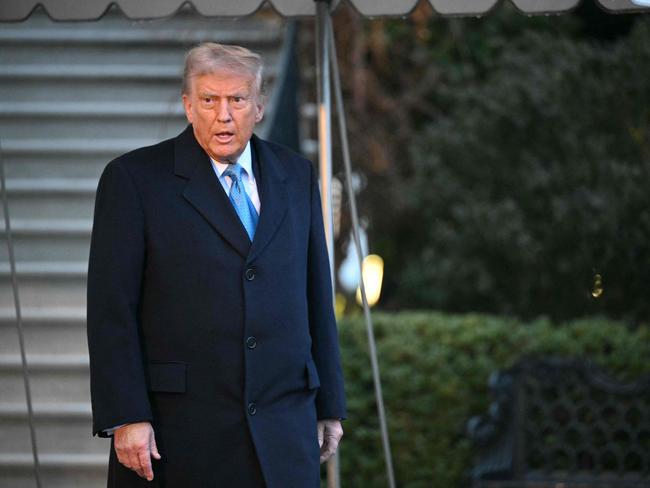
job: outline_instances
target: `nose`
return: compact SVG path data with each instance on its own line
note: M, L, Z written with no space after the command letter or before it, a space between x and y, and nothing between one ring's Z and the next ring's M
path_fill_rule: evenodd
M228 102L226 99L222 99L218 104L216 109L217 111L217 117L218 121L223 123L230 122L231 120L230 107Z

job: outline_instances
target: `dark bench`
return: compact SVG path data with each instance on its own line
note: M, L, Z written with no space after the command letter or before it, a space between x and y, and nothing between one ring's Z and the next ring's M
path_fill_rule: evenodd
M527 358L521 361L512 368L492 374L489 381L493 401L486 415L472 418L468 423L468 433L476 448L477 456L471 474L473 488L650 488L650 378L631 384L622 384L609 377L591 363L579 360Z

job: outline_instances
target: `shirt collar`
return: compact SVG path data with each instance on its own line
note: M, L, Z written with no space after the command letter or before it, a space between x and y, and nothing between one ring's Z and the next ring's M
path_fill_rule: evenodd
M252 163L251 144L249 139L242 153L239 158L236 162L240 164L248 175L249 180L254 180L254 177L252 169ZM223 173L231 164L225 163L221 163L210 157L210 159L220 179Z

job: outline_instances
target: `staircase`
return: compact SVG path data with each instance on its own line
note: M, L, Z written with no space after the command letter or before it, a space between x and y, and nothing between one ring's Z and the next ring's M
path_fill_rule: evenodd
M245 19L223 20L202 19L187 7L170 19L142 22L128 20L116 9L111 10L98 22L55 23L38 10L24 23L0 24L0 156L4 160L24 330L44 488L89 488L105 486L108 440L92 438L85 322L85 285L95 191L100 172L111 159L131 149L147 145L178 134L186 124L179 93L184 52L195 43L206 40L244 45L264 55L270 86L266 120L271 120L274 109L274 82L286 63L285 25L267 9ZM0 220L0 487L19 488L35 486L29 433L4 222ZM263 137L269 128L261 125L257 132Z

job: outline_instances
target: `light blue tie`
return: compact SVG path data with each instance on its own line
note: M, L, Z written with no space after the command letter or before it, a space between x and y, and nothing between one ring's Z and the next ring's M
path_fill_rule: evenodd
M230 165L223 173L224 176L229 176L232 182L229 193L229 197L242 223L248 234L251 241L253 240L259 217L257 211L245 190L242 179L243 168L240 164L236 163Z

